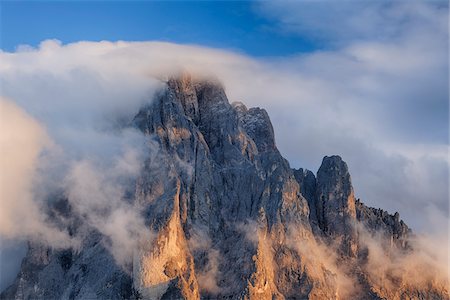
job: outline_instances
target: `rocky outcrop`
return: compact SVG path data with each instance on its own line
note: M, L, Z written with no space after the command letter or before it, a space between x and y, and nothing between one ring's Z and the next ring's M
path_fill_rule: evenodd
M275 146L272 126L266 112L260 109L248 109L241 104L230 105L220 84L213 82L199 82L186 75L180 79L169 81L168 87L152 105L144 109L133 119L136 126L150 135L155 135L161 148L160 152L165 165L170 166L166 176L176 177L180 182L180 220L185 235L188 239L192 228L206 228L207 234L220 251L224 270L215 276L220 292L210 297L231 297L245 292L248 286L243 278L253 278L253 282L259 282L258 276L267 272L255 272L255 266L252 258L256 255L260 259L263 254L257 255L258 247L256 242L249 240L245 232L241 232L242 224L255 219L265 223L269 232L275 226L291 222L300 224L309 231L308 206L300 192L298 184L286 160L282 158ZM148 204L149 220L167 219L161 212L167 212L167 203L153 200L155 187L163 184L150 175L153 175L149 167L140 180L145 187L140 190L139 198L149 200L141 201ZM194 261L203 262L201 250L197 256L194 252ZM185 96L177 96L181 86L187 91ZM191 168L192 172L185 172L180 166L180 160L184 168ZM204 266L200 263L197 267L200 271ZM187 133L181 135L175 132ZM160 230L156 225L155 230Z
M279 292L275 283L275 272L273 256L274 252L273 248L271 245L271 240L267 238L267 232L258 232L258 244L257 251L253 258L256 270L251 276L248 282L248 291L244 299L265 299L269 300L274 299L284 299L284 296Z
M397 247L403 248L407 248L407 242L408 238L412 233L406 224L401 220L398 211L392 215L385 211L384 210L370 207L368 207L362 203L358 198L355 203L356 207L356 217L358 221L364 224L366 228L372 232L380 232L384 234L391 242L393 244L395 243Z
M317 174L317 188L316 209L319 226L325 233L333 238L342 238L341 247L342 251L347 255L353 257L357 257L357 234L353 224L356 219L355 199L347 164L338 156L333 156L329 157L325 156Z
M179 207L180 185L178 181L177 189L174 199L174 208L169 220L160 231L156 240L152 241L150 247L144 244L138 251L137 255L134 259L133 272L134 285L140 296L146 299L176 298L195 299L200 299L198 284L195 274L194 267L194 260L189 250L185 236L181 226Z
M311 171L301 168L297 170L293 169L295 178L299 184L300 189L301 193L305 198L307 200L310 211L310 215L309 217L311 225L315 229L319 228L318 214L317 213L316 202L317 184L315 175Z
M54 250L38 243L30 243L27 255L23 261L21 269L15 283L0 294L2 299L128 299L133 297L132 280L122 268L118 266L110 253L99 241L99 237L93 232L90 241L85 241L82 252L78 253L70 249L64 250Z
M67 299L294 299L380 299L384 297L396 299L399 289L378 286L366 269L370 262L369 248L364 246L361 233L375 234L382 232L392 247L406 250L410 230L397 216L368 207L355 198L347 164L338 156L325 157L316 177L311 171L291 169L276 147L273 128L265 109L245 107L242 103L230 104L221 84L213 80L201 80L188 74L179 77L169 79L166 88L136 114L130 125L139 129L151 140L143 170L136 183L134 196L131 200L145 219L151 238L140 240L128 265L119 265L104 247L105 237L95 231L84 237L79 252L70 249L54 250L40 244L31 244L16 282L2 294L1 298ZM431 289L416 291L417 299L430 294L445 300L449 290L434 288L430 281ZM74 236L89 229L73 221L70 226ZM77 220L76 212L66 212L66 218ZM403 289L404 294L412 289Z

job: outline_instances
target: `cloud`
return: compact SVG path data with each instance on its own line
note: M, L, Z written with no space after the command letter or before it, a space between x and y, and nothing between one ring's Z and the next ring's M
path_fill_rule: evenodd
M386 239L381 233L370 234L361 226L357 226L360 242L360 247L365 247L368 251L367 263L364 266L364 270L368 275L368 280L377 292L389 298L393 298L396 296L385 292L398 294L399 287L418 289L426 291L430 288L430 282L435 287L448 291L449 278L448 267L448 236L438 235L417 235L409 238L408 243L415 251L406 251L391 246L391 241Z
M24 213L20 208L31 202L30 211L39 212L39 205L31 198L43 199L47 189L70 188L54 178L65 178L74 185L84 189L83 173L93 176L92 182L106 186L95 195L103 206L102 199L113 193L114 200L123 197L123 188L115 185L123 176L103 177L103 171L117 173L108 166L120 166L114 159L123 160L122 171L130 177L134 168L125 154L128 147L141 154L143 140L139 133L120 130L143 104L149 102L168 76L182 70L188 70L201 76L216 76L223 82L230 101L243 101L249 106L259 106L267 109L273 123L278 147L293 166L317 170L323 155L340 154L348 163L355 187L356 195L369 205L399 212L416 231L448 231L447 226L426 226L434 219L448 221L448 50L447 5L438 3L392 4L357 4L332 15L339 26L330 27L326 10L299 10L296 3L258 3L260 13L272 13L271 17L280 20L280 29L295 34L318 32L321 39L330 35L337 41L319 51L286 57L256 59L232 52L198 46L155 42L80 42L66 45L54 40L43 41L38 48L20 47L15 53L0 52L0 73L1 95L12 100L4 107L13 111L10 115L22 115L16 111L26 110L23 133L14 137L23 137L28 146L9 150L13 155L23 155L23 159L12 158L1 163L30 162L25 165L9 166L18 180L8 185L18 204L17 212L11 211L1 220L8 229L8 220ZM72 197L82 212L88 196L72 191ZM2 128L2 135L12 129L15 121L2 118ZM102 222L86 219L104 232L115 233ZM130 217L135 216L132 206L118 206L119 211ZM36 172L43 175L41 189L32 182ZM118 225L128 221L118 219L111 211L112 224ZM53 142L52 150L40 155L47 145L45 139ZM18 235L27 231L23 228L10 231ZM24 188L11 189L16 182ZM130 223L131 228L140 227L139 223ZM125 231L112 239L120 240ZM372 37L375 28L381 35ZM353 17L346 21L350 9Z
M293 248L300 255L302 264L312 278L320 282L326 282L325 270L333 275L339 296L345 298L359 298L364 290L358 268L365 273L364 279L368 281L378 295L388 299L399 297L401 290L416 289L427 291L432 287L448 292L449 275L448 270L448 236L437 235L419 235L408 237L408 244L414 251L397 248L383 232L375 232L369 233L362 224L354 224L358 234L358 247L362 253L367 250L367 258L360 257L357 261L350 260L343 262L339 252L339 240L326 240L300 237L295 227L290 227L286 238L288 246Z
M294 165L317 169L321 156L330 153L340 154L348 162L357 194L370 205L400 212L413 229L431 232L447 227L434 227L425 225L436 215L427 213L439 207L439 218L448 218L448 138L449 134L448 69L448 3L443 1L380 1L376 2L358 1L333 2L297 1L287 2L274 1L255 3L255 10L276 23L278 31L312 39L322 45L322 50L278 60L291 74L302 93L292 94L295 89L281 88L273 92L279 94L276 103L268 101L267 107L275 125L279 146ZM417 212L425 207L433 207L419 217ZM283 89L287 91L290 101L284 97ZM297 128L293 135L291 128Z
M222 258L220 254L219 250L213 248L212 242L209 236L208 237L207 229L203 229L197 226L192 231L191 236L188 241L189 248L193 252L204 253L206 256L206 263L203 263L201 266L197 264L196 267L198 270L196 273L198 283L201 290L213 295L217 295L222 289L218 286L218 280L221 275L219 268L220 261Z
M338 241L330 241L328 244L319 239L315 239L311 237L304 238L299 235L296 227L289 227L286 239L287 246L292 248L299 254L302 267L314 281L326 284L335 284L338 295L344 299L357 297L361 291L354 275L349 272L348 267L340 261L338 253ZM332 277L331 281L328 277Z
M296 34L336 46L345 45L356 40L385 41L401 37L405 31L422 31L424 26L436 26L441 32L445 30L448 5L446 1L378 1L317 1L299 0L301 1L276 1L257 3L253 8L260 14L274 21L278 30L291 34Z
M11 101L1 97L0 102L1 125L0 136L1 143L0 154L0 163L2 172L0 174L1 187L0 192L1 205L0 214L0 236L7 238L39 239L53 246L62 247L72 244L67 233L60 230L46 221L43 209L33 192L41 152L46 148L51 147L51 141L46 132L44 127Z
M448 117L441 112L448 109L445 65L447 61L445 49L434 43L426 46L412 38L403 43L376 44L358 43L336 51L325 51L286 58L257 60L235 53L201 47L154 42L118 43L105 42L95 43L82 42L66 45L53 41L42 42L40 48L14 53L1 53L2 93L14 99L35 117L46 125L52 138L62 144L72 145L66 149L80 156L96 149L100 152L114 148L101 146L103 133L122 110L129 117L144 102L149 100L162 83L157 78L165 78L183 68L206 76L213 74L223 81L231 101L242 100L250 106L260 106L267 109L272 119L279 148L294 166L317 169L323 155L340 154L348 163L355 182L357 194L368 204L402 212L406 207L393 205L400 198L409 199L419 210L423 195L429 195L427 203L443 207L447 201L446 195L448 159L442 158L442 148L447 149ZM409 171L410 166L422 167L422 179L431 174L441 174L437 185L424 184L419 187L411 183L419 181ZM423 157L412 157L418 148L425 149ZM20 89L22 82L28 82L29 88ZM377 191L383 191L383 197L376 197ZM429 136L426 132L438 132L435 136ZM408 216L407 221L414 222L414 218ZM403 178L400 174L410 174ZM411 95L420 91L418 96Z
M82 66L62 70L51 66L52 58L43 64L37 54L32 68L22 69L16 65L9 70L6 64L0 65L6 76L2 82L2 96L11 92L14 101L2 97L0 110L1 118L1 182L0 235L2 239L1 252L9 250L3 240L36 240L54 247L77 247L85 237L83 231L74 237L69 235L66 230L57 226L47 213L46 202L60 196L61 191L72 192L70 199L71 204L81 204L74 200L101 201L101 195L94 199L77 189L85 175L91 175L90 179L106 187L116 184L111 201L116 201L123 196L123 184L136 176L136 163L144 161L147 139L139 131L130 129L123 130L122 115L128 122L144 101L150 101L152 94L160 84L158 80L145 80L145 85L137 89L139 79L130 83L129 78L118 76L115 82L96 73L95 68L83 70ZM82 205L74 205L75 209L85 213L86 221L97 220L94 227L110 239L106 244L120 265L124 265L132 243L150 234L145 228L137 210L130 205L109 206L108 215L104 216L83 210ZM42 55L50 55L60 43L52 41L43 44ZM1 271L2 285L9 279L4 275L12 269L2 263ZM70 173L74 185L69 189L61 179L68 178ZM100 177L101 172L108 172L110 178ZM124 86L131 88L124 95ZM27 88L22 87L27 81ZM95 166L88 163L95 161ZM116 86L121 81L121 87ZM102 202L96 205L106 205Z
M74 162L67 173L64 183L64 191L73 210L80 219L81 223L95 229L107 238L104 243L119 264L125 268L132 263L133 252L137 249L138 244L153 239L151 230L145 223L140 207L127 196L127 192L130 193L130 186L134 188L133 181L141 171L144 159L143 155L134 149L126 149L121 156L115 158L111 166L100 166L92 161L84 160Z
M375 2L359 1L332 2L299 1L285 2L284 1L260 2L255 8L263 15L279 23L279 30L301 35L306 38L315 38L319 35L324 44L339 41L339 45L328 45L312 54L299 55L294 65L288 58L287 63L296 69L295 74L303 74L309 79L316 80L318 85L326 87L325 91L332 92L324 97L334 97L335 106L327 106L333 109L346 110L348 121L352 127L358 124L371 129L370 135L384 135L376 138L387 138L405 143L415 143L419 141L429 143L448 143L448 3L441 1L426 2L380 1ZM317 93L314 98L322 97L322 93Z
M54 247L66 247L74 244L68 233L47 222L44 207L34 193L42 152L52 147L52 142L47 133L44 126L38 122L18 106L8 99L0 97L0 209L0 289L2 290L13 281L27 248L23 240L39 240Z

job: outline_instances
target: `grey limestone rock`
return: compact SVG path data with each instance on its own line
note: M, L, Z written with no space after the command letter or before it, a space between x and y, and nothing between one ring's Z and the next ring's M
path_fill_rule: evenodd
M339 299L337 274L314 257L314 250L321 241L342 240L341 261L353 264L358 256L358 234L353 225L359 222L374 232L381 230L400 243L393 243L402 247L410 231L397 214L392 216L383 211L367 207L355 199L347 164L338 156L325 157L316 177L311 171L301 169L293 171L277 149L272 125L266 110L258 108L247 109L242 103L230 104L221 84L214 80L202 80L184 73L179 77L169 79L165 88L135 115L130 124L139 129L151 140L143 171L137 179L133 199L138 205L149 229L155 233L155 239L151 245L137 249L132 265L124 267L118 265L104 246L105 237L94 231L85 238L79 251L68 249L55 250L38 243L32 243L15 283L1 294L2 299L260 299ZM70 225L72 234L76 235L90 229L76 222L77 216L62 204L63 211L53 211L54 216L61 214L74 220ZM374 294L366 279L360 299L382 299Z

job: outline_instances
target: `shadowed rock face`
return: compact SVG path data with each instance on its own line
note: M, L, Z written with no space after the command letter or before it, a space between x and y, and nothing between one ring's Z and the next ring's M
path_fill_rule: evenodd
M395 291L380 288L371 281L364 268L369 250L361 245L358 228L363 228L370 233L383 235L393 248L407 251L407 241L410 231L397 214L391 215L384 211L368 207L355 199L347 164L338 156L325 157L316 176L309 170L292 170L276 147L272 126L266 110L258 108L247 109L241 102L230 105L222 86L214 81L199 80L187 74L168 80L167 85L152 102L138 112L131 123L154 140L158 151L156 157L145 161L143 170L136 183L134 202L145 217L148 230L154 232L155 240L141 242L128 266L119 267L103 245L105 237L94 231L85 237L79 252L70 249L54 250L36 243L31 244L18 277L14 284L1 294L1 298L66 299L269 299L381 299L387 295L393 299L403 299L399 295L416 295L414 299L445 299L447 290L430 287L427 291L399 285ZM82 225L76 222L77 217L67 205L60 213L73 217L73 231L76 235ZM354 291L346 291L342 278L353 280ZM338 265L349 265L343 271Z
M351 227L351 221L356 218L355 200L349 172L346 163L338 156L332 156L330 157L324 157L323 161L317 173L317 195L316 206L319 225L325 233L339 235L348 232Z
M357 257L357 236L356 231L353 225L356 220L355 198L347 165L339 156L333 156L329 157L325 156L317 173L317 195L315 205L319 226L327 235L343 237L342 246L341 248L345 254L353 257Z

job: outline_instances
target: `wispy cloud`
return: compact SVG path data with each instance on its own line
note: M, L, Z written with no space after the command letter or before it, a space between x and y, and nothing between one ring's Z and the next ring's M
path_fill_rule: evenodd
M4 238L37 238L53 246L60 247L71 245L71 239L67 233L46 222L45 216L42 212L43 204L35 198L34 192L38 165L41 152L47 147L51 147L51 141L45 131L44 127L12 102L1 97L0 102L0 112L2 123L2 129L0 133L1 146L0 151L0 160L1 170L0 177L1 183L0 196L1 200L0 219L0 235Z
M145 225L145 221L138 204L127 198L127 191L134 186L133 179L137 178L143 166L144 156L140 153L133 149L127 149L121 156L116 158L111 167L98 166L94 162L86 160L74 162L70 168L64 181L64 190L72 209L81 220L81 230L86 229L88 235L91 229L95 229L107 238L104 243L116 260L118 264L126 268L132 263L133 253L137 248L138 244L144 241L151 241L153 236L149 227Z
M447 108L447 88L444 84L446 75L441 66L446 64L446 56L428 56L419 46L397 45L410 57L418 57L423 63L412 66L408 77L401 76L407 71L392 66L381 73L369 66L376 63L369 58L359 59L361 46L354 46L341 51L316 53L289 58L260 61L234 53L194 46L185 46L163 43L111 43L107 42L91 43L84 42L63 46L53 41L47 41L39 48L22 52L1 54L2 92L24 108L47 127L50 135L58 144L74 146L66 147L68 152L87 153L98 151L112 151L113 147L100 146L105 141L101 132L122 109L130 116L142 103L151 99L154 91L161 86L157 78L163 78L184 68L202 74L213 74L223 81L231 101L242 100L250 106L261 106L267 109L273 121L276 134L277 144L293 165L317 169L323 155L340 154L348 163L353 176L357 195L370 205L400 211L409 223L417 224L415 213L424 203L423 195L427 195L427 204L445 208L447 204L447 172L448 162L445 156L446 142L443 137L449 120L441 112ZM415 124L409 120L427 120L427 131L445 131L432 140L422 134L421 123ZM420 107L426 107L430 100L438 103L432 111L423 113ZM379 47L377 57L391 54L385 47ZM411 87L420 89L421 95L411 98ZM433 184L425 184L423 180L431 176L438 181ZM29 88L24 92L20 85L27 81ZM423 73L428 75L430 84L423 82ZM387 59L394 66L398 60L392 56L392 61ZM417 153L416 148L420 148L423 154L418 157ZM434 97L424 97L428 92Z
M45 166L51 172L39 173L46 188L55 174L73 174L72 179L84 178L76 175L80 170L99 175L96 180L109 183L111 178L102 178L101 170L110 170L104 166L115 165L113 159L122 156L130 145L141 150L142 136L135 132L124 132L117 129L132 118L142 104L151 100L155 92L163 86L161 80L181 70L189 70L202 76L216 76L223 82L230 101L243 101L249 106L259 106L267 109L274 125L278 147L294 167L307 167L315 171L324 155L339 154L348 162L357 194L367 204L399 212L414 229L428 231L447 230L447 226L426 226L433 220L448 221L448 30L447 25L448 5L439 3L363 4L330 8L337 23L330 27L322 14L330 11L321 9L298 9L298 2L280 3L258 3L260 11L280 21L280 28L292 34L310 34L318 31L319 37L332 36L341 43L332 43L321 51L288 57L257 59L233 52L196 46L154 42L81 42L65 45L53 40L43 41L39 48L21 47L14 53L0 52L0 70L1 96L11 99L1 104L6 117L1 118L2 145L6 143L11 158L1 162L11 169L11 178L20 178L8 185L9 198L2 195L1 212L12 203L20 204L15 212L11 211L1 219L7 229L10 219L24 213L20 208L29 205L30 212L39 210L36 200L45 194L34 186L37 172ZM53 145L46 155L41 155L48 143ZM20 235L27 230L18 229L11 234ZM380 36L371 35L381 27ZM23 161L26 165L11 165ZM14 202L4 199L21 199Z

